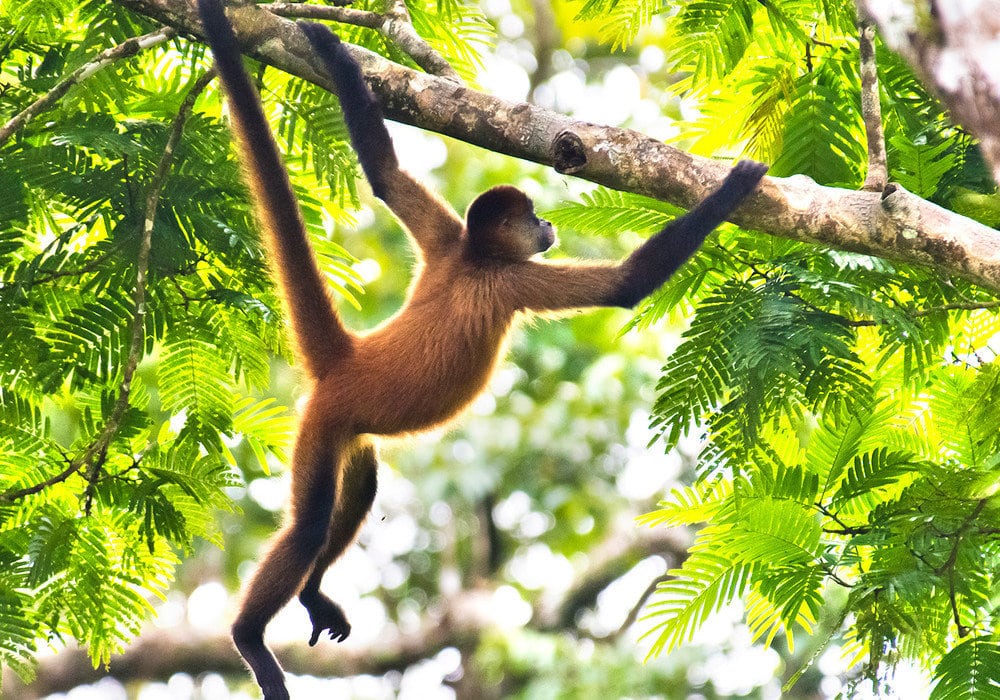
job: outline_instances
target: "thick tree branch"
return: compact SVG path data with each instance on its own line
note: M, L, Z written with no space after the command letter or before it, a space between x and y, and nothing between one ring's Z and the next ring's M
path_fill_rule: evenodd
M343 677L366 674L380 675L392 670L403 670L447 647L472 650L490 632L511 625L494 597L494 583L454 594L429 607L419 627L405 632L390 629L369 646L323 644L311 648L304 642L276 647L276 653L287 672L323 677ZM94 669L86 652L79 648L65 649L56 655L41 660L35 681L26 686L7 673L0 691L4 700L32 700L52 693L65 692L81 684L92 683L109 674L121 682L166 680L176 673L198 675L211 672L234 678L250 678L228 635L208 634L186 626L167 630L151 630L140 635L124 654L112 658L109 668ZM662 554L673 563L683 560L690 537L686 531L661 527L637 530L631 520L628 527L617 528L594 549L589 562L565 598L537 605L530 626L546 632L574 631L577 609L593 603L597 593L650 554ZM617 633L606 640L613 642Z
M683 152L637 132L583 122L524 103L511 103L390 62L370 52L352 46L352 50L390 119L441 133L493 151L533 161L615 189L638 193L689 208L708 194L725 176L729 165ZM803 176L784 179L766 177L760 192L750 198L731 218L741 226L778 236L912 263L932 265L944 276L957 275L1000 291L1000 236L995 230L930 203L891 184L882 194L823 187ZM241 7L231 15L246 54L331 90L332 86L296 25L257 7ZM121 4L173 27L197 40L201 30L189 0L115 0Z
M1000 40L1000 0L859 0L859 13L874 20L884 41L907 60L928 85L934 88L951 111L956 121L971 130L980 141L983 153L993 172L994 180L1000 183L1000 62L997 58L997 47Z
M9 673L5 674L2 697L8 700L33 700L53 693L66 692L79 685L93 683L109 674L121 682L166 680L178 672L196 676L206 673L215 673L232 678L248 678L246 667L233 646L229 634L209 633L185 625L164 630L149 630L133 641L125 653L112 658L109 668L93 668L86 651L78 647L64 649L56 655L41 660L35 680L25 686ZM482 635L506 624L495 614L497 609L492 591L462 591L427 613L420 626L406 632L388 631L370 646L355 647L324 642L311 648L304 642L274 646L283 668L289 673L325 677L346 677L360 675L380 675L392 670L403 670L447 647L467 648L475 645Z

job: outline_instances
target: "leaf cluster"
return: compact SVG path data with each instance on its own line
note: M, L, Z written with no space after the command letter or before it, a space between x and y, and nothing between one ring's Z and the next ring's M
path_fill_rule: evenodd
M791 648L796 629L838 638L867 678L883 679L901 659L933 670L935 697L997 697L1000 648L995 613L1000 576L997 465L1000 461L996 352L1000 324L995 297L959 280L940 279L925 270L789 242L765 240L726 227L641 310L631 327L643 327L667 315L690 319L677 348L663 366L651 425L667 450L689 435L700 436L703 448L694 485L676 489L644 522L656 526L702 525L688 559L661 584L646 614L651 656L691 641L710 615L742 600L749 630L766 644L782 634ZM861 116L858 42L853 3L833 0L821 3L700 0L669 9L663 46L670 69L681 75L672 90L698 103L702 115L681 134L695 151L731 157L740 151L771 163L771 175L807 174L823 184L858 187L864 178L867 157ZM955 126L900 59L880 46L877 55L891 179L923 197L945 204L967 202L965 213L988 221L994 216L990 183L973 142ZM668 218L661 207L631 196L598 191L581 204L552 214L559 223L598 235L654 231ZM649 19L650 3L621 0L581 0L581 16L607 15L606 40L626 44L640 31L629 18ZM844 600L837 610L824 601Z

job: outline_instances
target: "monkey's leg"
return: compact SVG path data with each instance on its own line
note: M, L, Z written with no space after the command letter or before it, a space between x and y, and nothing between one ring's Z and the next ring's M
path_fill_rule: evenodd
M289 700L282 669L263 641L264 628L286 602L292 598L309 572L326 539L335 497L338 468L348 445L348 440L319 439L319 432L302 425L292 461L291 507L288 521L273 539L268 551L246 588L240 610L232 629L234 643L254 674L266 700Z
M338 498L330 524L325 546L316 559L311 573L299 595L299 600L308 611L313 627L309 642L310 646L315 645L321 635L328 629L330 638L341 642L349 635L351 628L340 606L331 600L319 590L323 576L329 567L353 541L372 505L377 487L377 457L374 445L364 444L352 457L344 471L338 489Z

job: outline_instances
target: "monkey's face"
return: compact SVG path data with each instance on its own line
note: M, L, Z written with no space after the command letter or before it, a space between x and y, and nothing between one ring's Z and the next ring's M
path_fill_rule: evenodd
M556 235L553 225L548 220L539 219L536 215L535 219L536 233L536 253L544 252L553 246L556 241Z
M531 208L517 212L513 212L501 222L496 233L496 241L499 245L494 248L502 257L519 260L525 260L552 247L556 241L555 231L551 223L537 217Z
M499 186L485 192L474 201L467 212L467 227L471 248L480 257L509 260L525 260L552 247L557 240L551 223L541 219L535 214L532 202L524 193L511 186Z

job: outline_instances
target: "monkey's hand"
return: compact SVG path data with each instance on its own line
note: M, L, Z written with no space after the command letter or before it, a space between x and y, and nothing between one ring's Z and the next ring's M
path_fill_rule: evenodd
M751 160L742 160L733 167L719 188L708 197L695 211L699 209L712 209L719 212L718 221L712 223L716 225L741 203L749 194L753 192L768 169L767 165Z
M329 637L339 642L344 641L350 634L351 628L341 607L322 593L316 592L308 594L300 594L299 599L308 612L313 628L309 642L309 646L314 646L325 631L329 630Z

